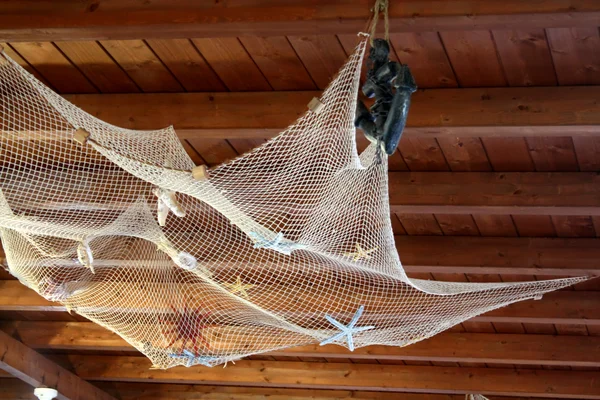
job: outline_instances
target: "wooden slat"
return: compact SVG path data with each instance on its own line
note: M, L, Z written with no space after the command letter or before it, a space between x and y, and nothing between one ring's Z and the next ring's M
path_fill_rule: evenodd
M102 93L130 93L139 92L139 89L131 79L121 68L105 51L98 43L92 41L86 42L73 41L71 42L59 42L55 44Z
M169 382L228 385L275 387L380 390L400 392L425 391L432 393L445 393L462 394L471 392L502 395L527 395L562 398L600 399L600 382L597 378L597 371L565 371L497 369L493 368L423 367L396 366L266 361L239 361L232 369L197 367L190 368L178 367L167 370L148 370L151 364L148 359L140 357L98 356L83 356L69 355L68 359L79 376L94 381L122 380L142 382Z
M43 83L48 86L55 91L55 88L39 73L25 60L16 52L13 49L8 43L0 42L0 46L3 48L3 52L7 55L14 61L34 76Z
M154 39L146 41L148 45L168 68L187 91L225 91L226 88L189 39L174 39L170 40Z
M558 80L561 85L576 85L591 84L598 82L600 58L600 34L597 28L585 28L578 27L571 29L548 29L547 32L553 59L556 69Z
M562 85L591 85L600 83L600 40L600 35L597 29L579 29L552 29L548 30L552 53L557 72L558 80ZM573 142L576 151L579 168L586 171L600 171L600 162L594 151L600 149L600 141L596 138L586 138L574 137Z
M477 322L512 322L577 324L600 325L600 311L597 306L600 296L599 292L567 291L560 291L546 294L541 300L516 303L471 319ZM60 304L47 301L32 290L15 281L0 281L0 311L12 311L29 312L34 311L63 312L67 309ZM120 299L124 302L129 301L131 307L135 307L132 302L136 299L129 297L125 299ZM136 305L139 309L139 300Z
M506 81L496 50L490 31L467 31L463 32L455 31L450 32L442 32L441 37L455 73L458 81L461 87L483 87L506 86Z
M493 171L511 172L512 171L518 172L535 171L532 158L524 137L483 137L481 139Z
M516 31L500 30L492 32L498 53L509 85L512 86L553 86L557 84L556 76L548 44L544 30L522 30Z
M395 393L356 391L299 389L252 387L238 387L199 385L143 383L97 382L96 385L123 400L263 400L288 400L292 399L303 400L343 400L347 399L378 400L398 400L399 395ZM2 379L3 389L0 393L0 399L13 400L36 400L32 393L32 388L24 383L14 379ZM465 395L441 395L422 393L402 393L402 400L464 400ZM531 398L518 397L500 398L495 396L493 400L531 400Z
M339 0L326 3L308 0L298 0L282 3L265 0L250 2L228 3L226 8L219 3L184 0L177 2L177 7L168 7L170 3L163 1L144 3L129 1L115 1L99 6L67 2L50 5L46 1L38 0L22 4L9 2L0 8L0 36L8 40L65 40L165 38L214 37L249 35L265 36L345 33L352 34L364 30L373 2L366 0ZM465 0L446 8L444 3L421 0L404 3L390 3L390 28L392 32L485 29L510 29L518 27L596 26L599 18L600 6L593 1L557 0L530 3L513 0L500 2L489 0Z
M343 347L333 345L323 346L313 345L296 347L265 353L277 357L296 356L304 358L320 357L329 359L374 360L402 360L448 362L472 362L535 365L562 365L600 367L600 337L561 337L545 335L456 333L451 332L444 332L426 340L404 347L372 346L356 349L353 353ZM88 322L53 322L20 321L1 323L0 327L5 331L20 339L24 344L34 349L72 352L77 351L98 351L107 352L136 351L133 347L117 335L96 324Z
M400 61L405 64L409 65L417 83L420 88L454 87L458 86L454 73L448 59L447 55L437 32L424 32L422 33L398 33L390 35L390 40Z
M572 135L600 135L600 106L597 101L599 87L590 87L462 89L434 89L415 93L406 131L406 137L418 135L420 139L437 137L560 136L567 131ZM284 128L305 112L308 101L320 93L311 91L303 92L136 94L86 95L66 96L69 100L96 116L116 125L134 129L157 129L173 123L183 138L198 137L225 139L230 138L263 138L275 135L278 129Z
M598 191L600 191L600 177L593 173L447 173L440 172L409 173L396 172L389 175L391 212L399 213L472 214L500 214L525 215L537 214L554 215L600 215L600 208L598 204Z
M35 387L50 387L56 389L59 394L57 398L61 400L116 400L106 393L41 355L4 332L0 332L0 368L14 376Z
M336 36L332 35L312 35L310 36L292 36L288 37L289 41L319 89L325 89L329 84L340 68L346 60L346 54L341 44Z
M310 76L288 40L285 36L276 36L272 37L243 37L239 39L248 53L252 58L270 84L273 89L278 91L289 90L313 90L317 88L316 85Z
M470 214L497 215L540 215L563 216L600 216L600 176L595 173L581 172L573 173L473 173L421 172L389 172L389 194L390 212L397 214ZM23 202L15 207L26 209L33 207L51 209L70 209L72 200L55 198L49 203L33 199L29 202ZM101 182L90 181L78 186L81 191L86 190L92 192L110 190ZM81 200L89 210L107 206L99 199L82 196ZM125 201L111 204L115 207L128 207L129 203ZM210 153L200 153L207 163L211 164ZM231 157L237 154L230 146ZM18 190L27 190L26 186L20 185Z
M119 64L144 92L178 92L183 91L183 88L170 72L142 40L112 40L100 42L106 50Z
M217 39L192 39L195 46L201 53L211 67L229 90L236 91L259 91L272 90L272 88L245 49L237 38L221 38Z
M489 160L481 141L479 138L467 137L462 138L458 137L453 138L447 137L438 138L438 142L449 165L451 170L457 172L477 171L479 172L492 170Z
M98 91L86 78L52 43L32 42L24 42L22 43L15 43L11 45L19 54L23 58L31 65L55 88L61 93L96 93Z

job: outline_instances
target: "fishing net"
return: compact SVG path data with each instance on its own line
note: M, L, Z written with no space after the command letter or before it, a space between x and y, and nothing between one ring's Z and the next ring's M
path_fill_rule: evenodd
M198 178L194 165L171 127L154 131L135 131L118 128L89 115L58 96L4 54L0 64L1 115L0 230L10 272L28 287L120 335L160 368L193 364L216 365L248 355L304 344L331 343L355 347L377 344L404 346L424 339L479 314L578 282L580 278L518 283L452 283L411 279L405 274L395 247L388 202L387 159L372 146L357 154L354 122L365 36L313 108L274 138L248 153L209 170L207 179Z

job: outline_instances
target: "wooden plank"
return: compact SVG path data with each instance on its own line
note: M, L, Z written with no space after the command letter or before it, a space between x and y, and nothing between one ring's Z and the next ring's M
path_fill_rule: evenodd
M55 88L61 93L94 93L99 92L74 65L51 43L33 42L12 43L11 45L17 53L39 72Z
M506 79L499 61L492 37L490 31L452 31L450 32L441 32L441 37L459 84L462 87L483 87L506 86Z
M526 140L537 171L578 171L578 166L574 148L573 141L570 137L552 137L548 138L540 137L533 138L529 136Z
M316 358L361 360L372 359L394 361L402 360L448 362L470 362L531 365L562 365L600 367L600 337L560 337L548 335L465 333L443 332L433 337L406 347L378 346L363 347L351 352L344 347L332 345L325 346L309 345L274 351L265 354L276 358L297 356L303 358ZM18 338L27 346L37 350L71 352L92 351L111 352L136 351L133 347L117 335L92 322L57 322L15 321L1 323L0 328Z
M516 172L535 171L533 163L525 138L521 137L482 137L481 140L493 171L512 172Z
M404 267L409 273L420 272L436 272L482 274L497 274L508 275L512 274L527 275L568 276L600 275L600 268L597 261L600 257L600 239L531 238L489 237L444 237L438 227L435 232L441 236L407 236L405 230L395 237L396 245Z
M457 138L444 137L438 138L438 142L449 165L451 170L456 172L479 171L479 172L492 170L488 157L479 138L465 137L467 138L455 137Z
M517 215L586 216L600 216L600 176L595 173L581 172L573 173L467 173L428 172L389 172L389 201L391 213L403 214L452 214ZM64 199L56 198L50 203L34 199L20 204L20 208L26 209L32 207L51 209L69 209L73 205ZM101 182L90 181L78 186L81 191L86 190L92 192L111 189ZM80 200L88 209L97 209L107 205L94 198L82 196ZM212 164L210 149L201 153L202 157L208 164ZM126 207L131 204L124 200L111 205L115 207ZM232 156L238 155L229 145L228 150ZM221 148L215 157L222 157ZM18 190L26 190L26 186L21 185Z
M164 65L142 40L112 40L100 42L104 48L119 64L144 92L179 92L183 90L181 85Z
M598 182L600 178L593 173L540 173L446 173L440 172L412 173L395 172L390 174L390 196L391 212L398 213L481 214L517 214L528 215L535 214L558 215L600 215L598 204Z
M312 35L308 36L289 36L288 38L295 51L316 84L319 89L325 89L345 62L347 57L343 47L337 37L333 35Z
M245 49L237 38L219 38L217 39L193 39L192 41L208 63L229 90L236 91L263 91L272 90L272 88Z
M187 91L201 92L204 91L227 91L224 85L189 39L154 39L146 41L148 45L161 60L169 69L185 89Z
M98 43L92 41L86 42L73 41L71 42L57 42L56 45L83 74L103 93L132 93L141 91L136 85L121 68L106 52Z
M269 37L241 37L240 40L243 46L259 68L273 89L278 91L293 90L313 90L317 88L316 85L310 76L288 40L285 36L273 36Z
M409 65L417 83L420 88L458 87L458 83L440 39L438 32L423 32L421 33L396 33L390 35L390 41L400 61L405 64Z
M492 34L508 85L513 86L553 86L557 83L556 76L545 33L541 28L536 30L494 30ZM526 140L522 138L484 138L482 139L495 171L535 171L532 158Z
M43 83L52 89L56 90L50 83L25 60L7 43L0 42L0 46L2 47L4 53L10 57L14 61L34 76Z
M471 320L477 322L515 322L538 323L551 323L600 325L600 311L597 306L600 296L600 292L568 291L560 291L547 294L540 300L519 302L503 308L495 310ZM29 312L34 311L63 312L67 309L60 304L47 301L35 292L16 281L0 281L0 311L12 311ZM135 300L133 295L127 299L120 299L125 306L126 301L131 302ZM139 309L140 305L139 301L135 304L128 305ZM168 305L164 304L167 310Z
M564 135L567 131L572 135L600 135L600 106L597 102L598 87L493 88L424 90L415 93L405 135L422 139L445 136L449 137L550 136ZM65 96L69 100L94 115L116 125L133 129L154 129L173 124L183 138L199 137L225 139L230 138L263 138L272 136L305 112L307 103L320 93L311 91L305 92L136 94L86 95ZM249 82L254 81L248 71ZM476 111L478 119L472 118Z
M210 139L189 139L188 141L192 147L196 150L208 166L214 166L237 157L238 153L234 149L226 140Z
M239 36L261 36L354 33L364 30L370 14L371 0L339 0L326 3L308 0L296 0L283 3L274 3L267 0L228 3L226 8L219 3L186 0L178 1L177 7L169 7L170 2L160 1L147 4L131 1L112 1L99 6L65 2L50 6L46 1L38 0L20 4L4 4L0 9L0 36L8 40L75 40L208 37ZM600 6L593 1L559 0L532 3L510 0L504 2L468 0L444 7L445 3L421 0L404 3L390 3L390 28L392 32L484 29L507 29L528 27L596 26L599 18Z
M4 332L0 332L0 368L14 376L35 387L50 387L56 389L59 394L57 398L61 400L115 400L113 397L46 358Z
M559 84L564 85L578 85L591 84L599 81L599 74L598 65L600 65L600 34L597 28L589 28L575 27L571 29L548 29L547 32L551 50L557 74Z
M514 370L510 369L441 367L422 367L383 365L257 361L238 361L233 374L229 369L198 367L189 368L177 367L167 370L147 370L151 364L145 357L87 356L69 355L68 358L77 374L86 379L100 381L171 382L205 384L322 389L379 390L399 392L426 391L431 393L462 394L471 392L501 395L527 395L562 398L600 399L600 382L597 378L597 371Z
M563 85L590 85L600 83L600 42L600 36L597 29L579 29L552 29L548 30L554 61L556 67L559 82ZM580 170L591 171L600 171L600 163L597 156L593 152L600 149L600 141L596 138L588 138L574 137L573 141Z
M497 30L492 32L494 40L509 86L553 86L557 84L556 74L554 68L552 59L544 30L539 29L522 31Z
M374 400L398 400L398 393L351 391L302 389L218 386L202 385L139 383L105 382L97 382L96 385L122 400L229 400L233 399L240 400L288 400L292 399L303 400L340 400L351 399ZM0 398L10 400L36 400L31 387L15 379L3 379L3 389L0 393ZM465 395L441 395L422 393L402 393L402 400L464 400ZM504 398L494 397L494 400L531 400L531 398L517 397Z

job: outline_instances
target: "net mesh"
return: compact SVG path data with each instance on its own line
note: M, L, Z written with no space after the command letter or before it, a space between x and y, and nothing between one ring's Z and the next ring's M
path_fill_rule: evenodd
M353 348L375 344L403 346L420 341L476 315L575 283L583 278L517 283L454 283L408 279L400 263L389 218L387 160L379 158L373 145L358 155L353 120L366 41L365 37L320 98L324 106L319 112L309 111L276 137L244 155L211 169L208 180L195 180L190 172L195 167L172 128L153 131L133 131L115 127L87 114L44 86L7 56L0 61L1 119L2 125L0 179L0 232L11 274L49 300L56 301L116 333L150 358L156 367L202 364L211 366L253 354L298 345L329 342ZM89 141L83 145L72 139L79 128L90 133Z

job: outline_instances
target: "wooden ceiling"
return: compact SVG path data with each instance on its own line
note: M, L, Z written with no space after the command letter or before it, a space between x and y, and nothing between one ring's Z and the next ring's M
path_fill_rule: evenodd
M525 2L516 0L390 0L391 36L394 56L411 67L421 90L415 94L408 127L398 152L390 158L391 215L401 258L411 276L427 279L480 282L511 281L600 274L600 86L600 2L593 0L554 0ZM372 1L261 0L53 1L0 2L0 37L6 53L55 90L94 115L115 124L136 129L159 128L173 124L190 156L199 164L215 165L245 152L277 133L306 109L307 101L324 88L357 42L355 32L364 29ZM60 385L66 398L103 398L107 393L120 399L378 399L451 400L464 398L464 393L484 393L490 397L600 399L600 283L597 279L545 296L542 300L522 302L470 320L432 339L404 348L374 346L350 353L342 348L309 346L256 356L225 368L177 368L166 371L149 370L150 362L115 335L45 300L0 270L0 328L9 334L0 336L0 367L27 381L23 383L4 374L0 379L0 399L32 399L30 384ZM105 393L96 393L76 376L95 384ZM38 369L40 352L52 362ZM17 352L28 357L6 357Z

